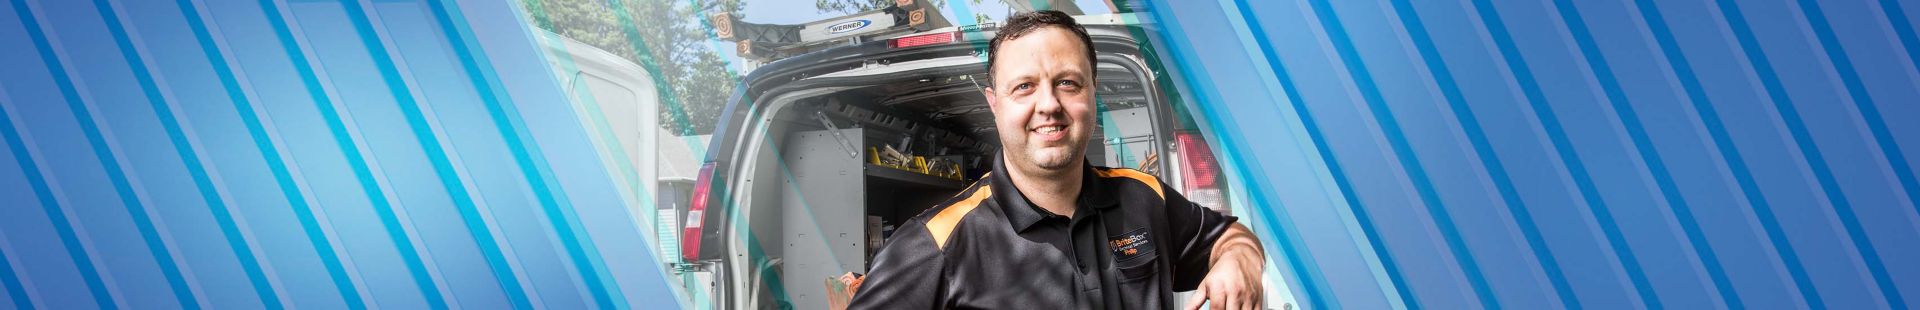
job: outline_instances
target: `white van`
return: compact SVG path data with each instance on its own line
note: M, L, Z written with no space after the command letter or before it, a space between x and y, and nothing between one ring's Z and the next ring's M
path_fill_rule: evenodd
M870 257L893 227L952 195L990 169L998 144L991 114L980 89L986 79L985 50L997 27L988 24L940 29L849 44L791 57L761 66L746 77L720 119L695 180L688 209L681 213L681 270L708 280L687 288L722 309L826 309L826 278L846 272L865 272ZM1094 165L1135 168L1155 175L1201 204L1228 213L1225 180L1190 115L1169 101L1167 78L1141 40L1148 31L1130 13L1078 17L1095 43L1099 124L1087 154Z

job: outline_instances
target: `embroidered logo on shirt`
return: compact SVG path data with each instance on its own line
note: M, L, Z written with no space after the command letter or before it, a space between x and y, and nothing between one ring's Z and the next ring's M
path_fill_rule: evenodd
M1147 232L1143 226L1119 235L1110 237L1109 246L1116 261L1126 261L1138 257L1153 253L1155 249Z

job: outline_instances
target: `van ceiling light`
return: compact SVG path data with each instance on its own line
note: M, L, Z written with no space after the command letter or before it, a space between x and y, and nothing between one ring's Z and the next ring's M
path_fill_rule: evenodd
M902 48L940 44L951 43L957 40L957 34L953 32L938 33L919 35L897 38L889 42L890 48Z

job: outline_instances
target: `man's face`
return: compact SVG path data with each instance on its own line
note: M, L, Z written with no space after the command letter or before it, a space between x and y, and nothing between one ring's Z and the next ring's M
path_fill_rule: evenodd
M1005 155L1009 163L1029 172L1054 172L1077 168L1095 125L1092 69L1086 50L1077 36L1064 28L1048 26L1037 29L1015 39L1002 42L995 56L991 88L986 89L988 102L992 111Z

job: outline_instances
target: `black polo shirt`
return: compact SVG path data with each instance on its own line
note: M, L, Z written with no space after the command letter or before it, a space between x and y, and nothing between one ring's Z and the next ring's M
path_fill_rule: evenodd
M1014 186L997 154L993 171L949 200L918 215L898 228L876 257L850 308L857 309L1172 309L1172 292L1193 290L1206 275L1212 244L1237 219L1191 203L1153 176L1135 170L1095 167L1084 163L1084 180L1073 217L1060 216L1033 205Z

